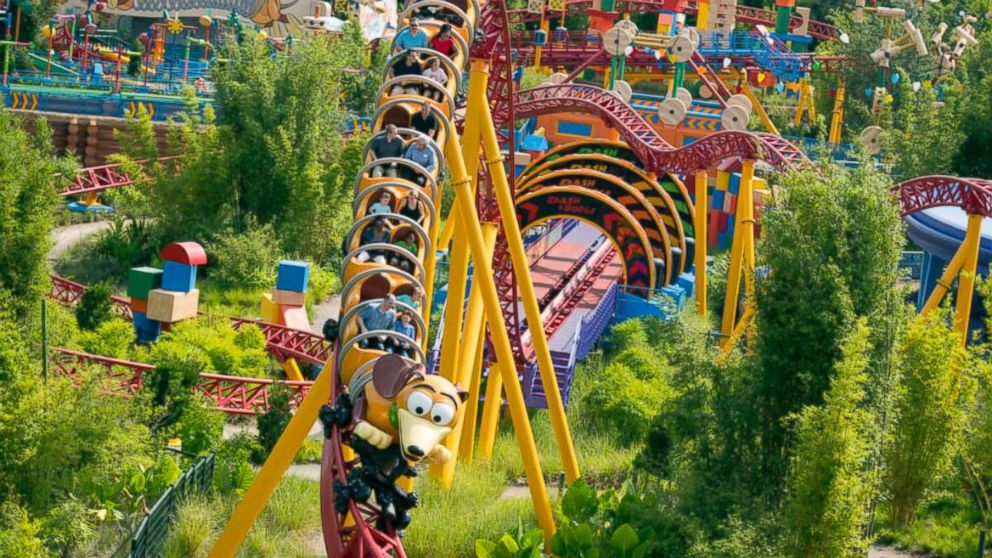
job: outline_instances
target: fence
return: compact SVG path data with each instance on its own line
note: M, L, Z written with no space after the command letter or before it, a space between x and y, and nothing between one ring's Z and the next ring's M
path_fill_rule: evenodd
M123 553L128 547L127 543L116 553L114 557L147 558L161 555L161 547L168 533L178 505L187 497L195 493L205 493L211 486L215 464L215 455L211 454L198 461L194 466L183 473L177 481L166 490L145 516L131 539L128 552Z

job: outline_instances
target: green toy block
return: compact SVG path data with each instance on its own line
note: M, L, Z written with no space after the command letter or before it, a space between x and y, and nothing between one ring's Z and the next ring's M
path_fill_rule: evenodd
M149 267L140 267L130 269L128 274L127 291L128 298L147 299L150 291L160 288L163 274L163 270Z

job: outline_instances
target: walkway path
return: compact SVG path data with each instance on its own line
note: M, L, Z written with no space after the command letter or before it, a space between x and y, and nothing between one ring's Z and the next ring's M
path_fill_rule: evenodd
M48 260L51 262L57 261L63 256L74 246L89 236L110 228L112 222L106 221L96 221L92 222L80 223L52 229L50 236L53 241L53 244L48 254Z

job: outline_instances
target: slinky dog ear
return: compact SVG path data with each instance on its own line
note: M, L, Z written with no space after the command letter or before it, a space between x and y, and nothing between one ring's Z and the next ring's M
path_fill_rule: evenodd
M410 364L401 357L394 354L388 354L379 358L373 368L372 379L373 386L378 394L387 399L396 397L406 384L416 377L423 377L421 372L422 366L418 364Z
M458 396L462 403L464 403L468 400L470 393L457 385L454 385Z

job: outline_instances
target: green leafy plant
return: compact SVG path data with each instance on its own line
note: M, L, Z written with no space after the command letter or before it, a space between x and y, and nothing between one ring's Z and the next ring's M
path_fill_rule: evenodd
M522 522L518 521L516 530L506 533L495 542L486 540L476 540L475 551L477 558L539 558L543 555L542 550L544 545L543 532L539 529L524 531Z
M112 319L113 315L110 298L113 293L111 286L106 283L99 283L92 286L84 292L75 311L76 318L80 329L86 331L97 329L100 325Z

